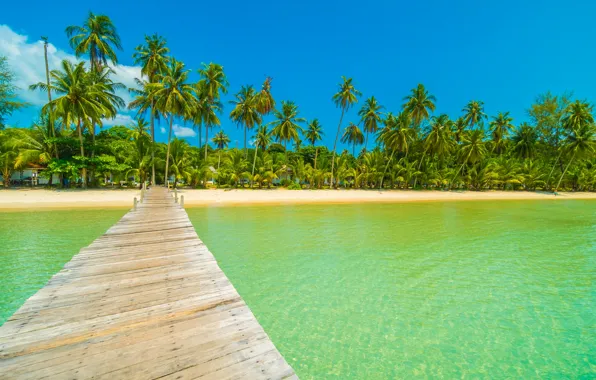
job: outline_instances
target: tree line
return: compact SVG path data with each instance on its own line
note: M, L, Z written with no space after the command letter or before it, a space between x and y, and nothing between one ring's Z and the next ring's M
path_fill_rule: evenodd
M596 187L596 148L593 106L568 94L542 94L528 109L529 123L516 124L507 111L488 118L482 101L472 100L464 107L460 117L453 119L445 114L434 115L437 99L421 84L412 89L397 112L387 111L374 96L365 99L358 109L358 121L343 124L346 112L357 105L362 96L351 78L342 77L332 101L340 112L332 150L320 144L325 130L317 119L308 120L301 116L298 105L291 101L276 102L272 93L272 80L268 77L259 89L251 85L242 86L231 101L229 117L244 131L243 149L229 147L230 139L222 129L210 137L210 131L220 127L224 108L222 97L230 89L223 66L215 63L201 64L198 82L191 82L185 64L171 56L164 37L156 35L146 36L144 43L135 48L134 63L141 66L141 76L131 90L134 99L128 104L116 94L126 86L115 81L112 67L118 63L116 51L123 49L117 31L109 17L90 13L83 26L67 26L66 34L77 57L87 57L89 62L62 61L60 67L49 70L47 58L47 38L42 38L45 50L46 81L30 85L30 90L47 92L48 102L42 107L40 119L29 129L3 128L5 117L27 104L17 101L12 75L4 57L0 59L0 161L2 178L10 178L11 173L33 163L45 166L44 176L60 175L59 187L69 181L84 187L101 185L109 176L126 181L133 177L139 182L163 183L172 178L175 186L261 187L282 186L291 188L450 189L572 190L593 191ZM190 123L199 135L197 147L172 136L174 118ZM136 112L135 124L100 130L106 121L114 118L123 107ZM168 125L167 143L155 142L155 122L163 119ZM351 146L351 150L337 151L338 140Z

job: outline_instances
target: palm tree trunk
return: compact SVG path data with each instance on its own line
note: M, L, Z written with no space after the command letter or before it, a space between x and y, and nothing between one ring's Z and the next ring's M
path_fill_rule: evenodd
M548 178L545 185L550 186L550 179L559 160L563 152L562 149L558 156L552 168Z
M253 162L251 178L251 188L253 187L255 166L256 164L257 153L259 144L256 144L255 146L255 150Z
M421 166L426 154L426 149L423 153L423 155L420 162L418 167L418 171L420 171ZM413 186L414 190L415 189L417 182L417 175L413 178L415 178Z
M205 128L206 132L205 149L205 161L207 160L207 156L208 152L207 147L208 149L208 135L209 125L206 125Z
M168 172L169 166L170 148L170 144L172 131L173 125L173 116L174 115L170 114L170 123L168 136L167 151L166 161L165 174L164 182L167 187L168 183Z
M221 160L221 155L222 149L220 146L219 151L218 166L217 168L219 172Z
M387 164L382 177L381 178L379 189L380 190L382 189L385 176L387 172L389 166L394 156L395 150L396 149L393 149L389 160Z
M315 153L314 168L315 172L316 170L317 166L317 162L318 150L320 149L316 148Z
M365 147L364 150L366 154L367 151L368 137L369 133L370 132L366 131Z
M449 185L449 190L451 190L453 182L457 176L461 171L466 164L467 162L467 158L466 160L461 166L459 170L457 171Z
M84 160L85 155L84 151L83 138L81 126L81 120L79 117L77 125L77 130L79 138L80 146L80 152ZM82 171L83 182L82 183L83 188L87 188L87 170L85 166L83 166Z
M576 152L575 150L568 164L565 168L560 178L554 191L556 193L565 174L569 167L573 161L576 154Z
M342 108L342 112L341 114L337 132L334 144L332 159L331 177L330 180L330 188L334 187L333 186L334 178L334 164L336 152L336 147L338 139L340 132L341 125L343 118L345 110L345 108Z
M152 166L152 179L151 184L155 186L155 137L154 122L155 118L154 111L154 100L152 100L151 108L151 112L150 123L152 142L151 150Z
M245 158L246 160L248 152L247 151L247 132L248 126L245 126L244 131L244 142Z

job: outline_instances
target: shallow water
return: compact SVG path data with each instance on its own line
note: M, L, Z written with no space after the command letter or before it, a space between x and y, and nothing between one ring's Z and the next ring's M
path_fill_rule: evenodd
M302 379L352 378L357 379L395 378L593 378L596 373L596 201L520 201L342 205L316 205L196 208L188 210L195 228L281 352Z
M32 295L38 290L80 250L101 235L125 214L127 210L67 210L15 212L0 212L0 326Z

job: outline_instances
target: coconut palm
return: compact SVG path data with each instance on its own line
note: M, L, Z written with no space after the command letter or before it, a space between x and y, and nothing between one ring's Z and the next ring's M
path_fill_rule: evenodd
M109 59L114 65L118 63L116 54L113 48L122 50L120 38L113 23L109 17L104 15L96 15L90 12L83 26L67 26L66 32L70 45L74 50L77 57L88 55L90 60L92 71L100 70L102 66L106 66Z
M169 49L166 45L166 40L160 36L155 34L151 36L145 36L145 44L137 46L133 55L134 63L141 66L141 74L148 78L148 83L154 83L156 79L156 74L164 72L167 68ZM150 113L150 128L152 145L151 154L153 162L154 160L155 129L154 127L156 112L154 102L149 93L145 93L145 101L147 105L147 109ZM152 162L152 183L155 184L155 164ZM131 108L139 108L134 106Z
M281 111L278 110L274 111L275 120L267 124L273 126L271 134L278 142L283 143L286 151L285 155L286 157L286 166L287 164L287 143L293 141L299 140L299 133L303 130L298 123L306 122L304 118L298 116L299 112L298 107L293 101L282 101L282 106Z
M536 128L533 127L526 123L522 123L517 129L514 134L512 138L513 146L513 151L516 156L521 159L531 159L534 157L537 138L538 138L538 134Z
M324 134L323 129L321 125L317 119L313 119L310 123L307 124L307 128L304 134L307 141L314 147L317 142L321 140ZM317 168L317 164L318 152L319 148L315 148L314 170L318 169Z
M483 120L487 117L484 111L484 103L481 101L470 101L462 111L465 113L463 117L464 122L466 126L472 128L477 125L482 126Z
M364 128L363 128L366 135L365 146L364 150L367 150L368 139L369 133L376 134L382 121L381 114L381 110L385 108L377 103L376 97L372 96L366 100L364 105L360 110L358 114L361 118Z
M342 110L334 143L331 166L331 170L330 187L333 187L334 183L334 168L337 144L337 143L341 129L341 124L346 111L357 102L358 98L362 94L354 86L352 83L353 79L342 76L342 81L338 86L339 88L337 93L333 95L332 99L336 106Z
M381 178L379 188L383 187L384 178L396 152L400 152L405 153L406 158L408 153L410 144L414 139L415 131L411 128L412 120L409 112L403 111L395 117L392 113L388 114L385 120L385 126L379 133L377 140L378 143L383 145L388 150L392 152L387 163L382 177Z
M356 145L360 145L364 143L364 135L358 126L352 123L348 124L341 139L342 144L343 143L353 144L353 156L355 156L355 149Z
M453 178L451 184L453 183L465 165L469 163L475 163L482 160L487 153L486 146L484 140L484 133L482 130L479 129L470 131L464 136L460 150L460 154L463 159L463 162Z
M513 118L509 116L509 112L504 113L500 112L496 117L493 117L493 121L490 122L490 127L493 144L493 151L498 154L502 154L505 150L506 146L506 139L510 132L514 127L512 123Z
M271 86L272 78L268 76L263 83L261 91L256 95L257 107L258 112L262 115L267 115L271 113L275 108L275 101L271 93Z
M571 154L571 157L559 179L554 191L556 193L565 174L574 160L574 159L583 157L589 154L594 154L596 150L596 142L595 135L596 131L593 124L583 123L574 128L568 137L564 149L567 154Z
M454 145L454 142L452 138L452 125L453 123L445 113L437 117L435 116L431 118L431 129L423 142L424 149L423 154L418 166L418 170L419 172L427 152L431 155L437 155L438 157L442 157L450 153ZM417 180L417 176L414 177L414 187L416 187Z
M207 158L209 137L208 136L209 128L221 125L217 113L221 112L223 106L219 100L221 94L227 94L229 84L223 69L223 66L215 63L211 63L207 64L203 63L202 68L198 71L201 78L198 83L199 91L198 90L199 100L205 103L204 109L203 120L205 127L205 161Z
M464 117L458 117L452 125L454 137L456 142L459 143L462 141L467 126Z
M185 65L181 62L171 57L164 72L156 74L156 82L147 84L149 92L153 98L156 109L163 114L169 116L169 127L165 171L165 181L168 182L168 175L170 155L170 144L174 117L186 117L191 113L195 100L193 94L194 88L187 82L189 71L185 69Z
M192 109L190 117L195 125L205 125L206 136L204 157L207 161L208 135L209 128L216 126L220 126L221 122L218 116L221 112L223 108L222 103L217 99L211 99L208 93L208 84L204 82L200 82L195 85L196 100ZM199 132L199 143L201 137Z
M253 87L249 85L250 86L242 86L239 92L235 96L236 100L229 102L234 105L234 108L230 114L230 118L240 126L244 128L244 143L245 157L247 154L247 131L262 123L262 117L259 111L258 99Z
M430 113L434 112L436 99L432 94L431 96L422 84L418 84L418 86L411 90L411 94L403 99L406 102L403 106L404 110L410 114L415 127L419 129L423 121L430 118Z
M268 145L270 144L270 135L266 125L264 125L259 127L255 136L253 137L254 139L255 150L254 155L251 176L251 188L253 183L252 179L254 176L256 161L259 146L262 150L266 150Z
M216 146L219 152L218 163L218 170L219 170L221 162L221 154L223 149L227 147L231 140L230 139L223 131L219 131L214 137L212 141Z
M45 64L46 82L48 98L48 104L52 101L50 86L50 78L48 58L47 50L48 46L48 38L42 35L41 39L44 44L44 58ZM48 114L48 131L51 137L55 137L54 133L55 129L54 127L52 111L50 110ZM54 152L56 156L54 157L58 158L58 149L54 148ZM51 183L51 176L50 181Z

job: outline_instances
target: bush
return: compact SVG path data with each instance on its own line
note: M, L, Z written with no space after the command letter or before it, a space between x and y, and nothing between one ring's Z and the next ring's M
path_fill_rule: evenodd
M288 186L288 190L301 190L302 188L300 184L298 183L293 183Z

